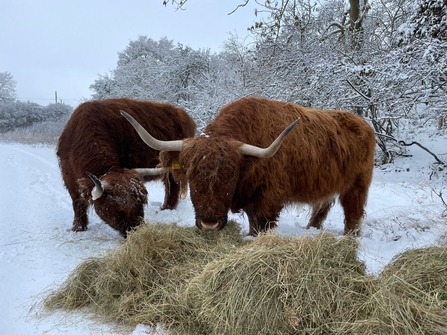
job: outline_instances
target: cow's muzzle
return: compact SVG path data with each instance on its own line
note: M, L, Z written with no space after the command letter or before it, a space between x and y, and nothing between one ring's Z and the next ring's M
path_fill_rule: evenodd
M196 217L196 225L200 230L207 231L218 231L222 229L227 223L227 217L208 219Z

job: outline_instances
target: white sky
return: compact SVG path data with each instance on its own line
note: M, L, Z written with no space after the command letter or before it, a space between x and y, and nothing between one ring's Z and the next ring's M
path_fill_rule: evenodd
M255 1L250 1L249 5L228 16L244 0L188 0L185 10L176 11L173 5L162 6L163 0L62 0L0 0L0 72L10 72L17 83L17 96L19 100L36 102L44 106L55 101L54 92L58 91L58 98L66 103L77 106L82 98L90 98L92 91L88 88L97 79L99 74L104 74L116 68L118 52L123 51L131 40L136 40L140 35L146 36L156 41L164 37L195 49L208 48L218 53L231 32L244 39L248 34L247 29L256 19L254 13Z

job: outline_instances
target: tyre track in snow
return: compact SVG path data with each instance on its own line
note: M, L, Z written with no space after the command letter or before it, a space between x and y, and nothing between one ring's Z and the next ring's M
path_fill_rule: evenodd
M0 184L2 188L0 192L0 279L1 285L0 292L3 302L0 308L0 333L19 334L14 330L19 329L29 334L56 334L59 327L65 328L65 323L61 324L55 317L43 320L35 317L40 313L42 293L64 280L77 264L92 256L99 256L107 250L116 246L122 241L102 223L92 224L93 228L86 233L75 233L70 231L73 218L71 200L61 180L55 149L50 147L35 147L19 144L8 144L0 143ZM77 329L77 325L72 325L70 330ZM88 323L78 325L85 328ZM16 328L17 323L22 326ZM80 330L79 333L87 333Z
M8 148L11 152L8 157L7 162L14 170L15 174L21 178L29 179L28 185L37 193L42 195L46 198L49 198L52 203L67 209L71 209L71 204L63 187L61 178L54 179L54 176L60 176L56 155L53 148L40 148L43 155L39 156L36 152L32 152L25 146L11 146Z
M41 147L36 148L18 144L1 144L0 149L0 185L6 185L0 193L0 201L2 208L0 219L2 223L0 227L0 233L8 238L2 240L2 247L10 246L5 253L9 253L11 261L23 254L28 254L28 249L37 249L43 246L43 251L51 253L51 245L47 241L56 238L55 233L62 229L64 221L69 221L71 207L63 193L64 189L60 179L56 179L58 166L53 148ZM24 261L33 264L32 260Z
M77 234L71 232L73 213L71 199L63 184L58 165L55 149L50 147L34 147L17 144L0 144L0 168L1 172L0 181L1 185L16 185L5 192L0 192L0 197L8 197L4 201L0 198L0 204L13 203L17 204L13 208L2 210L1 221L21 222L25 224L10 230L10 234L17 230L17 241L23 241L23 235L32 232L33 239L39 239L46 245L45 239L52 238L59 240L58 245L69 243L79 243L86 239L112 240L116 238L112 231L104 236L104 224L93 212L91 216L90 234ZM14 244L14 239L10 242Z

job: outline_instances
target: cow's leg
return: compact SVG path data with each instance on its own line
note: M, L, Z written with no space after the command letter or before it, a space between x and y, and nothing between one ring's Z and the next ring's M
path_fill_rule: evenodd
M67 186L68 191L72 200L72 204L74 212L74 218L73 222L72 231L78 232L87 230L88 223L88 219L87 210L90 205L90 191L93 187L93 184L90 178L82 178L75 180L71 180L71 174L65 172L63 176L64 181Z
M72 231L77 232L83 231L87 230L88 222L87 210L89 206L89 204L87 200L83 198L78 198L73 200L74 217Z
M281 208L272 208L266 211L265 210L261 211L257 209L257 206L251 205L244 209L248 217L249 221L249 236L257 236L261 232L265 232L269 230L269 229L273 229L277 227L277 221Z
M316 229L321 229L323 221L325 220L330 210L334 203L334 199L329 199L329 200L312 205L312 212L311 217L307 226L306 225L306 229L309 229L311 227L318 228Z
M249 206L243 209L247 215L249 222L249 231L248 235L251 236L257 236L258 233L260 229L258 221L256 214L256 212L253 207L252 205Z
M169 173L168 178L163 178L163 181L165 189L165 196L163 205L161 206L161 210L170 209L175 209L177 206L179 201L179 197L181 190L181 188L179 184L175 182L175 181L171 173Z
M366 205L368 191L371 179L368 175L366 178L357 177L356 181L352 187L342 194L340 196L340 203L343 208L345 216L345 224L344 233L349 234L358 235L361 223L364 216L364 209Z

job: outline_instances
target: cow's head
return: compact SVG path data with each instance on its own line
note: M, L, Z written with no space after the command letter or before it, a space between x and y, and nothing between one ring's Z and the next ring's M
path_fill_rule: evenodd
M164 173L165 169L160 168L154 169L131 169L118 172L112 172L104 175L99 178L93 174L86 172L88 176L94 182L94 187L89 189L91 196L91 200L99 217L105 222L125 236L127 231L140 224L144 216L144 205L147 204L147 191L144 185L144 181L143 177L149 175L155 175ZM84 186L92 184L83 182ZM84 196L88 197L88 193Z
M299 120L294 121L278 136L268 148L262 148L241 142L230 138L220 137L210 137L206 135L181 140L169 141L160 141L154 138L134 119L122 110L122 115L131 123L145 143L153 149L161 151L160 160L163 166L171 169L178 178L184 178L189 181L191 201L194 207L197 227L202 230L216 231L221 229L227 224L227 217L235 190L239 181L240 169L243 163L244 155L263 158L269 158L277 152L285 138ZM171 152L178 156L178 162L173 160Z
M220 230L227 224L227 215L239 178L239 174L243 159L243 155L238 149L241 143L223 138L211 138L204 136L200 136L193 139L186 139L179 156L180 174L189 182L190 194L191 200L195 210L195 217L197 227L203 230ZM169 153L159 157L163 164L165 157L173 154Z

